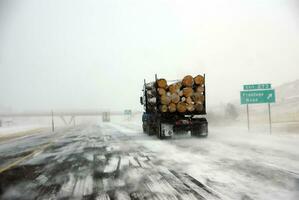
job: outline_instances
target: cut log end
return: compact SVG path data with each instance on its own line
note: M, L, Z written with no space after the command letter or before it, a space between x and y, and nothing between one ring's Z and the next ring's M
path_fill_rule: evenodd
M166 90L163 88L159 88L157 89L160 96L165 95L166 94Z
M164 113L168 111L168 109L167 105L161 105L160 107L160 111Z
M182 113L186 112L187 108L187 104L184 102L179 102L177 105L177 111L181 113Z
M169 97L165 95L161 96L161 104L166 105L168 105L169 104L171 100L170 97Z
M183 89L183 96L187 97L191 97L193 94L193 89L191 87L187 87Z
M167 81L164 79L158 79L157 82L157 84L159 88L163 88L166 89L167 87Z
M200 85L200 86L204 84L204 77L201 75L196 75L198 76L194 77L194 82L196 85Z
M170 103L170 106L169 104L168 108L171 113L176 112L176 104L174 103Z
M184 77L182 81L182 85L186 87L192 87L194 83L193 78L192 76L188 75Z

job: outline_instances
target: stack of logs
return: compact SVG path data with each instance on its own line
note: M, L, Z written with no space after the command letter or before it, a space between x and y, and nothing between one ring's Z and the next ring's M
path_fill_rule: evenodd
M205 99L204 94L204 77L200 75L193 77L187 74L182 80L168 85L167 81L164 79L158 79L156 83L150 83L146 84L148 104L148 108L153 111L158 108L162 113L169 112L173 113L176 112L182 113L189 112L201 112L204 108L203 104ZM159 105L157 108L157 104Z

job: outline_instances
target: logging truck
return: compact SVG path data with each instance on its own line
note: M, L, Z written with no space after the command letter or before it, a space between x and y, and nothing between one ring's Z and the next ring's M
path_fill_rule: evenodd
M168 81L163 78L159 78L155 74L155 81L147 83L144 79L144 84L140 101L144 108L144 111L142 116L143 128L143 132L151 135L155 135L160 139L170 138L175 134L191 132L191 136L208 137L208 123L205 117L206 113L206 106L205 75L198 75L194 77L187 75L181 80Z

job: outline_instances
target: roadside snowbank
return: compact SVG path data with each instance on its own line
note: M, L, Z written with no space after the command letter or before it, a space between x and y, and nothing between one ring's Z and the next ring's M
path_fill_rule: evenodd
M40 125L19 125L15 126L1 127L0 128L0 137L3 137L12 135L17 134L23 132L30 131L36 129L42 128L42 126Z

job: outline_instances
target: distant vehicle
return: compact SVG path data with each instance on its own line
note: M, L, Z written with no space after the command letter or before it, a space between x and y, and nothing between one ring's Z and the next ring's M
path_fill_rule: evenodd
M105 122L110 122L110 112L103 112L102 115L102 121Z
M184 77L182 81L177 80L173 81L167 81L164 79L158 79L156 74L155 81L147 84L144 79L143 94L140 98L140 102L144 107L144 112L142 118L144 132L150 135L156 135L159 139L170 138L175 134L191 132L191 136L197 136L208 137L208 123L205 117L206 113L206 102L205 79L205 75L203 76L199 75L193 78L193 77L189 75Z

